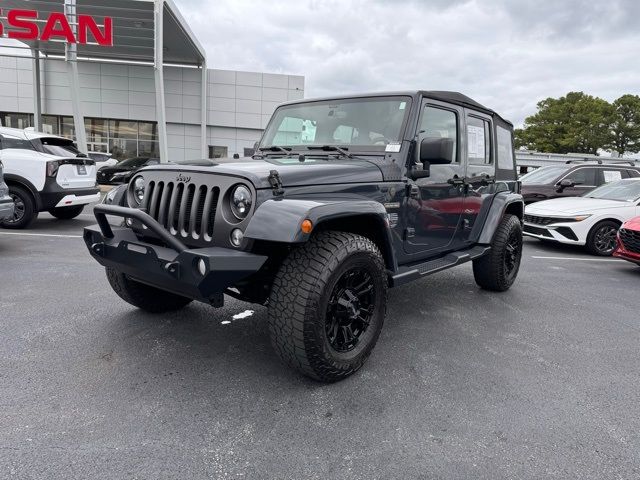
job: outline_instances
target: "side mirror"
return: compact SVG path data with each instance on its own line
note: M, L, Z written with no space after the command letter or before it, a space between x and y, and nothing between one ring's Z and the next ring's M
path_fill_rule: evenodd
M557 190L558 192L562 192L565 188L567 188L575 186L575 184L572 180L568 179L564 179L557 184L558 188Z
M436 137L425 137L420 144L420 160L423 164L426 162L430 164L449 164L453 162L453 157L454 143L453 139Z

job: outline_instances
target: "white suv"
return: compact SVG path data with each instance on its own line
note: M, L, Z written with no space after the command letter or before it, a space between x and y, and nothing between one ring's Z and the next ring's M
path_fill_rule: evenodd
M70 139L31 131L0 127L0 160L4 165L4 179L9 187L9 193L14 202L15 212L12 218L0 221L0 225L5 228L25 228L37 217L38 212L45 211L60 219L69 219L77 217L82 211L85 205L99 201L100 195L96 180L96 167L94 161L81 154Z

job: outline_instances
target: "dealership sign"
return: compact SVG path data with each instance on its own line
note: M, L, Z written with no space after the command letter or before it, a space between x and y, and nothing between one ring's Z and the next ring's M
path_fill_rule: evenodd
M71 26L72 24L64 13L52 12L45 18L40 18L38 12L34 10L22 10L14 9L6 11L6 19L7 23L6 34L7 38L21 40L58 41L74 44L96 44L102 46L113 46L113 22L111 17L104 17L101 27L92 16L79 14L75 15L77 22L76 34ZM0 37L5 35L5 26L0 22ZM0 10L0 16L3 16L4 11Z

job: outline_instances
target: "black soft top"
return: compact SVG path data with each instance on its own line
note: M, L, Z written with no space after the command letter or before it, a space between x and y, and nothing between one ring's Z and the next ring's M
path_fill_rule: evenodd
M324 101L334 99L362 98L380 96L408 96L415 97L420 95L437 100L476 110L498 118L513 128L512 123L506 120L493 110L488 108L462 93L450 91L440 91L418 90L416 91L403 91L383 92L367 93L320 98L302 99L284 103L287 104L293 104L317 101Z

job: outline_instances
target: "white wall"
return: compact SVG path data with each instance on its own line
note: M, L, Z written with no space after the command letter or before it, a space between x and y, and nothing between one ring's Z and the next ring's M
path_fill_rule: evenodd
M208 74L208 97L207 132L209 145L228 146L229 155L242 154L244 148L253 146L276 106L284 101L304 98L304 76L209 69ZM84 116L130 120L155 121L155 88L152 67L96 63L80 63L80 97ZM171 157L178 159L200 158L200 139L201 73L199 69L165 67L165 94L168 128L168 143ZM32 61L27 58L0 57L0 111L33 113ZM43 86L43 114L72 115L71 93L66 64L60 60L43 60L41 78Z

